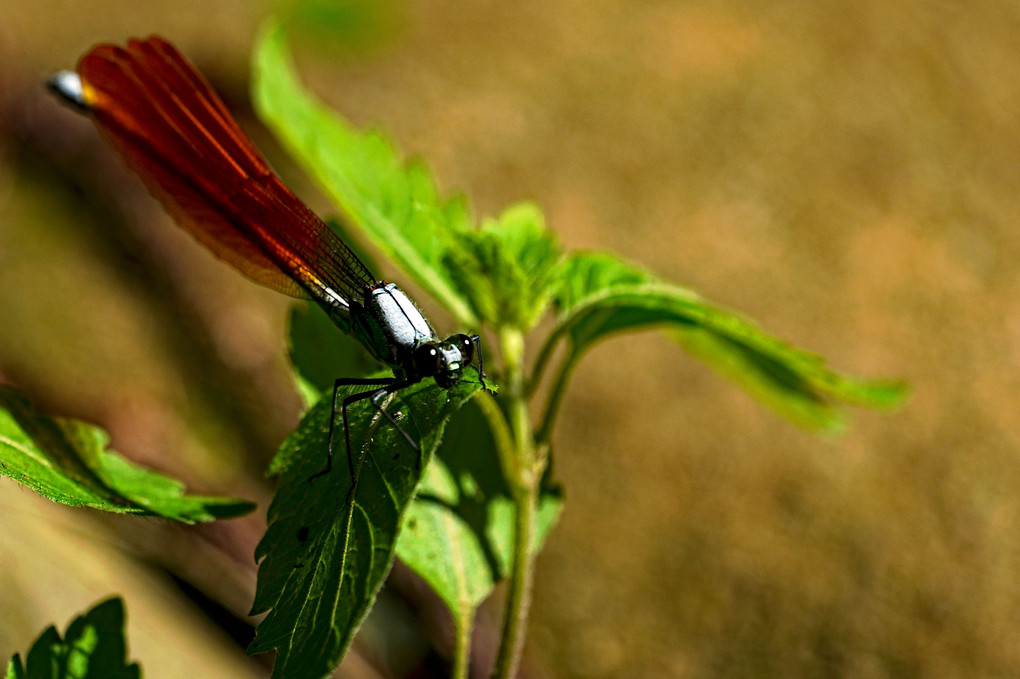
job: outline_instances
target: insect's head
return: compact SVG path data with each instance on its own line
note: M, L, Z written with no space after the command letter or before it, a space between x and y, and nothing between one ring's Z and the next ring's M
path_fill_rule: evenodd
M445 341L424 343L414 350L413 359L414 370L419 378L434 377L438 386L449 389L460 381L464 367L472 364L475 354L475 339L467 335L459 334L449 337Z

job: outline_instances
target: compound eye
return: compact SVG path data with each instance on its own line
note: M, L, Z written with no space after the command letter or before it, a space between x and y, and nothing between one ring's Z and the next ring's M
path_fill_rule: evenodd
M473 362L475 350L475 343L472 338L464 334L459 334L454 337L453 343L457 346L460 351L464 365L469 365Z
M439 373L442 367L443 361L443 357L439 351L435 346L428 344L424 344L415 349L413 356L413 363L417 374L422 377L433 376Z

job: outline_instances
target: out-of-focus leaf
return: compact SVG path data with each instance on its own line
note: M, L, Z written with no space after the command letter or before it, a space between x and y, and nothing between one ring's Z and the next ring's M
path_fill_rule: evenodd
M139 467L107 448L108 434L98 427L70 419L46 417L33 410L28 400L11 388L0 386L0 474L11 478L52 500L73 506L83 506L114 512L155 516L187 523L202 522L234 517L251 511L255 506L243 500L186 494L182 483L168 476Z
M889 380L860 380L830 370L821 357L791 346L762 331L755 323L734 312L710 304L689 290L656 281L654 276L611 255L599 253L577 253L564 265L556 300L562 312L552 338L568 337L574 357L611 334L654 327L668 331L683 347L730 378L782 414L804 425L831 428L842 424L841 403L884 408L894 406L906 396L904 384Z
M281 0L276 3L275 13L286 26L300 36L301 42L314 41L317 50L349 52L370 50L388 42L398 31L403 24L407 8L405 4L394 0Z
M24 666L19 655L15 655L7 665L6 679L141 679L141 670L137 664L127 662L127 650L124 635L124 609L122 599L115 597L102 602L86 613L72 620L63 639L52 625L43 632L30 649Z

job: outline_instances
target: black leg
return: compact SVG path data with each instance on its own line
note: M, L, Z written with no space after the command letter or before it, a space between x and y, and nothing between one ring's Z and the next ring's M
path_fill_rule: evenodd
M379 402L381 398L416 383L417 380L389 378L340 378L334 383L328 440L328 452L326 468L309 478L309 482L331 471L332 466L336 411L336 400L341 386L378 386L379 388L346 397L340 407L342 418L349 471L352 481L352 493L357 484L358 473L363 457L359 459L356 469L350 438L350 429L347 411L349 405L368 398L372 404L405 439L414 450L420 453L420 447L396 420Z
M482 350L481 347L480 337L478 334L470 336L470 340L472 341L478 360L478 365L479 381L483 389L490 391L485 383L485 376L483 364Z
M414 449L418 451L418 446L392 416L380 404L378 399L389 394L415 383L411 380L398 380L394 378L378 389L347 397L342 403L341 411L344 428L348 463L352 482L351 493L357 485L360 467L364 459L364 455L359 456L357 467L355 466L350 439L350 428L347 413L348 406L362 400L369 399L371 403L411 444Z
M340 388L344 386L375 386L386 387L397 382L396 378L339 378L334 383L329 420L327 454L327 463L324 469L316 473L309 478L309 482L331 472L333 455L335 425L337 406L337 398ZM347 425L346 406L353 402L374 396L380 390L371 390L362 394L357 394L346 398L340 408L343 416L346 440L348 447L348 462L353 476L353 464L349 449L349 429Z
M390 423L404 438L415 451L420 453L420 447L397 421L379 402L382 397L400 390L415 383L417 381L409 380L394 382L394 383L372 393L370 400L372 404Z

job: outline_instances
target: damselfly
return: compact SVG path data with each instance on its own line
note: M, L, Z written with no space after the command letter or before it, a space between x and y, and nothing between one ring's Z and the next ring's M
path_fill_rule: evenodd
M158 37L129 41L125 47L103 44L83 55L75 71L60 71L49 80L50 88L91 117L105 137L182 228L224 260L255 281L289 295L315 300L341 330L352 334L377 359L393 370L392 378L340 378L334 384L327 460L323 474L331 469L338 394L344 386L369 387L367 391L346 396L340 404L352 480L356 479L347 410L355 402L368 398L416 450L418 446L381 404L385 396L430 377L441 387L448 389L462 380L463 370L477 359L479 379L485 383L478 335L456 334L442 340L418 308L395 284L377 279L336 234L280 181L208 83L173 45Z

